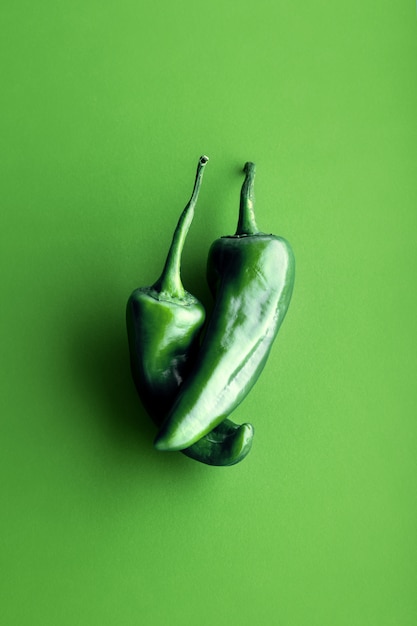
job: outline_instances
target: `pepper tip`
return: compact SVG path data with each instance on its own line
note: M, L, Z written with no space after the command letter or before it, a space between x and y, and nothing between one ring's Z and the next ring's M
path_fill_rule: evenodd
M184 437L184 433L180 431L175 433L170 432L170 430L163 427L156 436L154 440L154 446L157 450L162 451L177 451L182 450L190 446L195 441L189 441L189 437Z
M156 450L163 451L170 451L171 449L169 442L170 441L167 442L163 432L161 431L160 431L155 438L153 443Z

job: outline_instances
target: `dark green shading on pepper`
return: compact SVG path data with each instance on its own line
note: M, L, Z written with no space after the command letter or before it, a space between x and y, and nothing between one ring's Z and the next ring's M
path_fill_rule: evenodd
M207 278L215 299L215 303L195 365L183 385L155 440L155 447L160 450L180 450L191 445L224 421L247 395L255 383L266 363L271 347L288 309L294 285L295 267L294 255L288 242L281 237L258 231L254 213L254 186L255 164L247 162L244 169L246 176L242 187L238 226L235 235L223 237L215 241L209 252Z
M132 376L143 405L155 423L159 426L170 409L177 394L193 365L198 351L200 334L205 320L205 309L198 299L184 289L180 273L182 252L187 234L192 222L207 157L203 156L199 159L193 192L190 200L179 218L161 277L151 286L134 290L127 303L126 316ZM213 432L207 432L190 446L182 450L187 456L209 465L232 465L243 459L252 447L253 428L249 425L237 426L228 419Z

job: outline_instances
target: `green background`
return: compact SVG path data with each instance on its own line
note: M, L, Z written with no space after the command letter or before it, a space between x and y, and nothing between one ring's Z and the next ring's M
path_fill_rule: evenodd
M271 624L286 626L415 626L417 622L416 356L417 44L416 8L412 2L356 0L349 2L266 0L239 3L228 0L157 2L73 0L33 2L3 0L1 11L1 340L2 372L0 397L2 501L0 621L7 626L174 624L208 626ZM262 377L233 418L254 423L256 433L252 452L243 463L230 468L211 468L176 453L158 453L152 446L155 429L141 407L130 379L124 321L125 302L132 289L152 283L159 275L176 221L190 194L198 156L210 155L194 223L184 251L183 276L186 287L210 305L204 275L207 252L212 240L235 229L244 161L257 162L257 217L260 228L289 238L297 259L297 281L292 304Z

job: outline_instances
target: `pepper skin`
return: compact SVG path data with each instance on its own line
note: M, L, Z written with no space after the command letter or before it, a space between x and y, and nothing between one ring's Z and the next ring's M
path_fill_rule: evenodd
M254 187L255 165L247 162L244 169L246 176L242 187L238 227L235 235L220 238L214 242L209 253L207 278L215 298L215 303L193 371L185 382L155 441L155 447L160 450L179 450L191 445L223 421L244 399L258 378L267 360L271 347L287 311L293 290L295 267L294 256L289 244L284 238L260 232L257 228L254 213Z
M183 287L180 275L181 256L186 236L192 221L207 157L203 156L199 160L193 192L190 200L180 217L161 277L152 286L136 289L131 295L127 303L126 316L132 376L143 405L155 423L160 426L172 404L184 379L188 374L198 349L199 337L205 318L204 306ZM194 459L210 465L232 465L243 459L252 446L253 428L249 425L237 426L228 419L215 432L209 433L183 452Z

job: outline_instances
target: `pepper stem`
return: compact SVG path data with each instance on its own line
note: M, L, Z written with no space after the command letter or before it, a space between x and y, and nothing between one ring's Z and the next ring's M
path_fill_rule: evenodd
M209 159L206 155L199 157L193 191L190 200L184 209L180 217L174 233L172 241L162 273L160 277L152 287L159 293L163 292L174 298L183 298L185 295L185 290L182 283L180 271L181 267L181 259L184 246L185 240L194 217L194 211L197 200L204 171L204 167Z
M246 176L241 189L239 217L237 228L235 236L253 235L259 232L255 219L254 208L254 200L255 202L254 191L255 164L251 162L246 162L243 170Z

